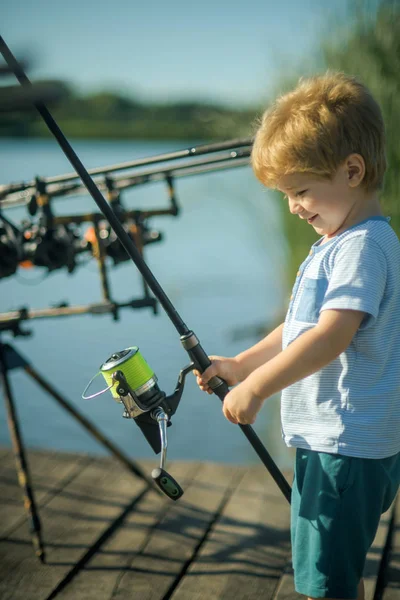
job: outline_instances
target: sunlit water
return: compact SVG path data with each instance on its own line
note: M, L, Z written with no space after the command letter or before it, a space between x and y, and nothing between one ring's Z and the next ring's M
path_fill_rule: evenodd
M285 250L279 208L254 177L249 166L217 173L185 178L177 180L178 199L182 209L178 218L158 216L150 224L164 234L163 242L146 247L145 258L183 320L198 336L208 354L233 355L258 341L257 328L272 326L284 308L286 293L284 282ZM110 316L75 316L26 322L22 328L32 330L32 336L13 339L10 334L3 334L3 341L11 342L24 357L105 434L133 458L156 458L134 422L122 418L121 406L107 393L92 401L82 401L81 395L88 381L111 353L136 344L157 375L162 390L172 393L180 369L189 361L180 344L179 335L161 307L156 317L149 309L135 310L123 309L117 322ZM224 420L218 398L199 392L193 376L189 376L181 403L168 434L168 458L221 461L244 464L257 463L259 459L239 428ZM104 454L106 450L44 392L20 370L14 370L10 375L25 446ZM101 288L96 263L92 260L69 275L64 271L55 271L43 280L43 270L24 271L0 280L0 313L22 307L45 308L65 301L74 306L101 301ZM4 140L0 141L0 184L29 179L36 175L49 176L72 171L71 166L53 140ZM76 141L72 145L88 168L184 148L181 142L168 143ZM266 403L254 427L280 467L290 465L290 454L280 438L279 398L272 398ZM135 266L130 262L110 269L111 293L114 300L125 301L142 295L142 284ZM150 208L167 206L167 195L163 184L152 184L124 193L123 200L127 208ZM56 215L98 210L91 197L81 196L73 199L56 200L53 205ZM4 405L0 402L0 445L10 445ZM28 215L24 208L8 210L6 215L17 224Z

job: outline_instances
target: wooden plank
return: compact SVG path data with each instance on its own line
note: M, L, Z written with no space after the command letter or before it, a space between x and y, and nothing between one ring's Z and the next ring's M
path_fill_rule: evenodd
M294 576L290 557L287 562L282 575L273 596L273 600L298 600L299 594L295 592L294 585Z
M11 454L12 454L11 449L11 447L0 447L0 461L2 461L6 458Z
M41 509L40 513L42 522L48 564L42 565L33 554L29 535L25 523L0 543L0 597L4 600L37 600L46 598L96 541L103 536L134 502L147 489L147 485L137 478L133 477L115 460L97 458L87 466Z
M82 455L71 455L54 452L40 451L26 452L26 458L31 477L34 496L37 507L45 505L64 485L89 463L91 459ZM27 515L23 505L23 494L18 482L14 456L11 452L0 463L0 537L5 537L14 529L27 519ZM38 507L39 517L41 511Z
M195 554L196 550L218 513L224 500L229 497L243 473L241 469L229 466L223 466L206 463L197 472L191 484L187 488L182 499L174 504L154 530L142 552L135 557L130 566L122 575L114 591L113 600L121 600L129 598L137 598L141 600L160 600L169 596L181 574Z
M96 554L56 596L57 600L103 600L111 598L116 587L124 572L129 571L132 561L144 548L152 531L157 524L173 506L174 502L166 497L152 493L146 495L126 518L123 524L107 542L101 546ZM169 463L168 469L185 489L189 485L198 466L196 463Z
M172 596L172 600L192 600L246 598L246 600L266 599L272 596L290 552L290 537L289 532L290 506L263 466L248 469L237 490L232 495L204 545Z
M377 533L373 543L367 555L366 563L364 571L365 600L373 600L375 591L378 573L384 547L388 533L388 530L392 507L387 512L382 515ZM294 576L291 563L291 559L289 559L275 593L274 600L298 600L299 594L295 591L294 584Z
M389 561L385 578L385 586L383 592L382 600L400 600L400 496L398 496L395 507L395 515L394 528L392 534L391 550L389 556Z

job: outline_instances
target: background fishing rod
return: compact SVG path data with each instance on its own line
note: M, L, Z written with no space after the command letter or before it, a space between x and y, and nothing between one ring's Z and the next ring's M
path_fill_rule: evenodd
M112 229L101 213L72 214L60 216L53 215L51 203L56 194L78 194L88 190L79 182L71 184L46 186L41 178L35 177L35 187L27 206L29 214L37 219L24 220L18 228L0 212L0 279L14 275L18 268L27 269L38 267L47 269L43 279L52 271L66 268L70 274L79 266L87 263L87 259L78 261L77 257L89 253L98 263L103 293L102 302L80 306L72 306L64 302L52 307L32 309L28 306L0 314L0 329L11 324L16 328L24 321L35 319L72 316L88 314L97 315L110 314L118 321L121 308L151 308L157 314L157 300L149 294L146 283L143 279L143 296L126 302L116 302L111 293L111 281L108 277L106 257L112 258L114 267L130 258ZM97 184L107 191L107 198L116 213L143 256L144 247L151 243L162 241L163 234L148 226L149 219L156 216L178 216L180 211L174 181L170 171L161 171L154 168L138 175L114 177L106 176ZM121 190L154 181L166 182L170 207L142 210L125 208L121 200ZM224 158L227 163L213 157L197 158L188 165L178 168L178 177L236 166L238 160L247 162L249 150L230 152ZM82 235L79 226L92 223ZM234 155L236 163L232 164Z
M51 271L66 267L71 274L81 262L75 261L78 255L88 253L102 263L101 270L105 271L104 257L110 257L115 265L128 260L129 256L103 214L94 212L58 216L53 213L52 198L42 180L37 177L35 190L26 206L31 219L24 218L18 227L5 217L0 204L0 278L13 275L19 266L23 268L44 267ZM118 216L129 236L133 238L138 249L142 254L144 246L162 240L162 233L150 228L148 222L151 218L161 216L176 216L180 213L174 183L168 175L164 179L170 206L160 208L143 210L126 208L122 202L121 195L110 178L106 177L104 183L107 190L107 196L113 211ZM89 224L84 233L81 232L81 226ZM110 287L104 280L103 287ZM110 301L110 297L105 297L106 302ZM105 272L101 278L105 280Z
M101 191L107 191L107 181L113 181L115 189L122 190L152 182L161 181L167 177L179 178L194 175L213 172L229 168L248 165L251 148L247 147L241 150L231 151L215 157L205 157L188 161L183 164L173 165L168 167L147 169L114 177L107 176L100 178L95 178L94 182ZM8 208L28 204L32 195L36 193L38 177L34 182L30 182L29 186L22 190L18 191L19 184L12 184L0 186L0 208ZM40 177L40 185L45 189L48 196L53 198L70 196L87 193L87 189L80 181L64 184L59 183L53 184L49 183L47 178Z
M56 139L70 162L79 175L98 206L108 220L129 255L147 282L154 294L158 299L180 335L180 339L192 362L201 373L210 365L210 361L194 332L189 329L179 315L166 294L143 259L132 241L114 213L94 183L84 166L72 148L45 105L41 103L34 103L35 107ZM238 425L245 435L281 490L286 499L290 502L291 489L287 481L250 425ZM10 68L23 86L31 87L31 83L1 36L0 39L0 50ZM209 380L209 385L222 401L229 391L227 384L217 376Z
M79 266L87 264L88 259L78 260L78 257L90 256L95 259L98 265L103 297L101 302L80 306L71 306L67 303L63 302L58 305L42 309L31 309L27 306L5 313L0 313L0 331L12 323L15 332L24 320L71 316L87 314L98 315L111 314L114 320L118 320L121 308L141 309L150 307L156 315L158 311L157 299L149 294L148 286L142 277L143 295L124 302L117 302L111 292L111 280L108 275L109 257L114 267L126 261L130 258L109 223L100 212L57 216L52 213L50 199L40 195L32 212L32 201L29 206L29 213L38 217L28 221L24 219L18 229L0 210L0 279L14 275L18 269L28 269L39 267L46 269L43 279L51 272L66 268L70 274ZM120 193L114 190L112 182L108 182L108 199L113 210L117 214L128 234L134 241L142 257L146 246L163 240L163 234L149 226L149 220L154 217L165 216L177 217L180 211L172 178L166 177L165 181L168 193L169 207L141 210L127 210L122 203ZM83 225L89 225L83 233L79 227Z
M87 171L90 176L104 175L128 169L149 166L158 163L167 162L191 158L214 153L228 151L232 153L229 157L233 158L237 157L235 149L246 147L250 148L252 144L252 138L247 138L243 139L236 139L210 144L205 144L182 150L166 153L122 163L95 168ZM0 199L11 193L22 191L35 186L35 180L27 182L19 182L0 186ZM75 173L69 173L67 174L43 178L44 184L58 184L72 182L80 177Z
M18 269L45 268L46 272L43 278L55 270L67 268L69 274L87 263L87 258L78 262L77 258L90 254L98 263L103 293L103 301L86 305L72 306L65 302L45 308L35 309L26 306L0 314L0 329L13 327L14 335L21 331L21 323L31 320L87 315L98 316L108 314L118 321L121 309L129 308L134 309L151 308L155 315L158 311L157 299L150 295L143 281L143 296L123 302L116 301L111 293L111 281L108 277L105 257L111 258L115 266L130 259L107 221L101 219L102 213L71 214L60 216L53 215L50 206L51 199L88 192L81 182L44 186L42 178L35 177L35 194L32 189L24 202L30 215L39 217L34 221L24 219L19 229L0 212L0 279L14 275ZM96 183L100 189L106 191L108 200L141 251L150 243L162 241L164 234L148 227L148 219L157 216L178 216L179 210L174 183L175 178L213 172L235 167L248 165L249 148L245 148L234 152L230 151L225 157L196 159L171 171L154 168L133 175L127 174L113 177L107 176ZM135 186L162 181L167 183L170 206L166 208L144 210L126 209L122 205L120 192ZM12 208L21 204L21 200L14 199L12 194L0 204L0 208ZM78 227L87 223L97 223L97 227L91 226L82 235ZM47 214L41 215L45 207Z
M102 245L103 254L111 257L115 265L129 258L107 221L101 222L101 214L92 213L58 216L54 215L52 209L52 201L57 198L87 193L86 187L79 181L67 184L46 184L43 177L35 177L35 187L15 194L8 195L5 200L0 201L0 278L13 275L19 266L26 268L34 266L45 267L50 271L67 266L69 274L80 264L74 259L77 255L89 251L96 258ZM94 182L100 190L105 191L115 213L128 228L128 233L136 235L136 245L140 247L162 239L162 234L150 229L147 224L148 219L155 216L177 216L179 212L176 195L175 182L177 178L213 172L229 168L247 165L251 148L243 148L226 153L198 158L177 167L164 169L154 168L112 177L108 175ZM121 191L155 182L166 182L170 207L148 210L126 209L121 202ZM17 207L22 204L26 206L31 218L28 221L24 218L19 228L6 219L1 209ZM77 226L92 221L93 227L87 229L83 239ZM96 222L101 229L99 239L95 239L93 231ZM149 297L144 283L146 297ZM33 222L32 217L38 217ZM52 315L58 312L52 311Z

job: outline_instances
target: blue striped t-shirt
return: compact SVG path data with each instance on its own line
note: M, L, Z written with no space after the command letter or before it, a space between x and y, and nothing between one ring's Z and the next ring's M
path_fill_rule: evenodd
M316 326L321 311L329 309L349 309L366 312L365 317L347 349L326 367L283 390L281 405L282 432L285 443L290 446L366 458L384 458L400 451L400 242L385 217L372 217L350 228L324 244L320 240L312 246L309 255L299 269L285 321L283 336L283 349L302 333Z

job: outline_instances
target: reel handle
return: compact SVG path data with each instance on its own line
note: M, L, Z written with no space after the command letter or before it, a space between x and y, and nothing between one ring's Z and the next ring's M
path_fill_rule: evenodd
M171 499L175 501L179 499L183 495L184 491L178 483L168 472L163 469L159 467L154 469L151 474L154 481L164 494L165 494Z

